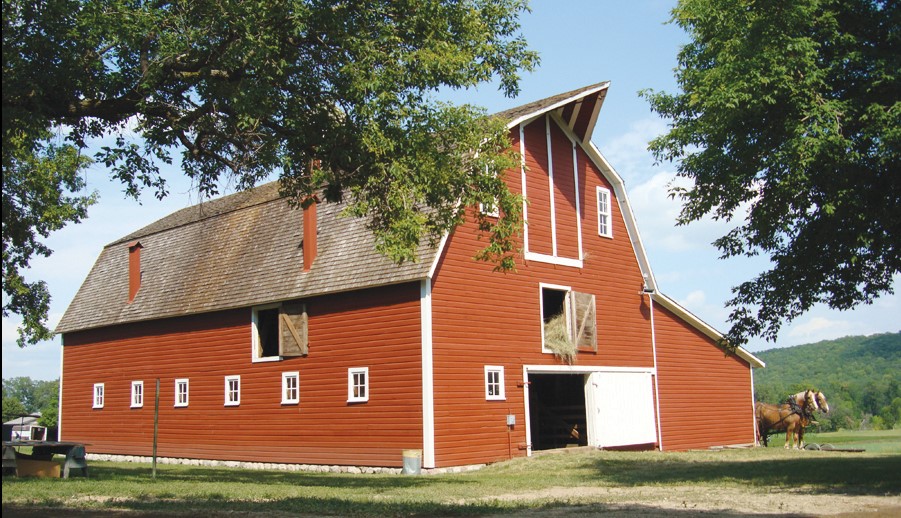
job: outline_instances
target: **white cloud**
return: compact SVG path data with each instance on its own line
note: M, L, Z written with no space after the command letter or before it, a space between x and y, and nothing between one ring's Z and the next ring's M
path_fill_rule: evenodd
M791 338L802 338L806 340L826 334L834 335L833 331L842 328L849 328L848 322L821 317L814 317L807 319L802 323L793 326L786 335Z
M687 307L690 306L703 306L706 302L706 298L704 292L701 290L694 290L681 300L679 303Z

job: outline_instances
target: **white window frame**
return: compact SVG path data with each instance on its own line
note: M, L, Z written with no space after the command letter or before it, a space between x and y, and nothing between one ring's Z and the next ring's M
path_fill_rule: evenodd
M174 381L175 392L174 407L188 407L189 403L189 378L179 378ZM184 399L181 398L182 393L179 388L183 386L184 387L183 396L184 394Z
M602 237L613 238L612 217L612 197L610 189L599 186L596 189L596 202L598 225L598 235ZM606 207L602 209L602 200Z
M486 400L506 400L505 393L504 368L503 366L492 366L486 365L484 368L485 394ZM497 379L496 380L492 380L493 375L496 375Z
M105 398L105 383L95 383L93 386L93 403L92 408L96 409L100 409L104 408Z
M294 371L290 372L282 372L282 395L281 404L286 405L294 405L299 404L299 371ZM291 380L293 380L293 388L291 385Z
M131 381L131 408L139 408L143 407L144 401L144 385L143 381Z
M275 304L270 304L258 306L252 308L252 324L251 328L252 336L251 344L252 350L252 362L273 362L282 360L282 357L278 355L272 356L260 356L259 352L260 350L259 344L260 342L258 327L258 312L264 310L276 309L280 307L281 303L273 303Z
M230 375L224 377L224 406L240 406L241 383L241 379L240 375Z
M368 402L370 393L370 380L368 367L360 367L356 368L348 368L348 403L355 403ZM363 375L363 384L359 385L356 381L358 375ZM363 386L362 395L360 395L359 391L355 391L355 387Z

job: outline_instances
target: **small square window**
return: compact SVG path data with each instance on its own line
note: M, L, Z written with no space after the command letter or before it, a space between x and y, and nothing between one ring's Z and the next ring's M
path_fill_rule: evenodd
M284 372L282 375L282 404L299 404L299 372Z
M143 407L144 399L144 390L143 381L132 381L131 386L131 408L139 408Z
M93 408L99 409L104 407L105 393L105 388L104 383L95 383L93 386Z
M187 407L189 400L189 380L185 378L175 380L175 407Z
M611 210L611 195L610 190L603 187L597 187L597 200L598 222L598 235L605 237L612 237Z
M368 401L369 395L369 387L368 366L361 368L354 368L348 369L348 402L364 402Z
M234 376L225 376L225 406L238 406L240 403L240 376L234 374Z
M484 370L485 374L485 388L486 400L505 400L504 367L500 366L485 366Z

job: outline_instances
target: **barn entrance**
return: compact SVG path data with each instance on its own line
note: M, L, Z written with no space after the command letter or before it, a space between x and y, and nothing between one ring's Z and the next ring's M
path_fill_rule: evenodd
M584 446L588 444L585 389L587 375L578 373L556 374L530 373L528 377L529 383L530 426L532 451L577 446Z

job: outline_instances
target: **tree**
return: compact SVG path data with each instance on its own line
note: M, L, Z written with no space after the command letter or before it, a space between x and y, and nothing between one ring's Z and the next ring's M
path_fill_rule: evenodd
M46 318L50 304L50 293L44 281L27 282L23 273L34 255L49 256L52 251L40 239L72 222L78 222L86 216L87 208L96 201L96 194L84 195L72 195L84 188L84 183L78 172L90 161L70 145L44 147L40 140L27 143L23 142L23 133L10 128L12 134L7 141L4 126L2 208L3 222L2 233L3 295L2 316L6 317L13 313L24 317L18 342L22 346L51 338L52 334L46 326Z
M769 255L772 268L733 288L727 340L734 347L757 335L774 342L781 327L820 302L840 311L871 303L881 295L893 293L893 277L901 271L901 86L901 9L895 0L680 0L671 20L687 32L691 40L680 50L676 76L681 93L644 92L654 111L671 120L669 132L654 139L648 147L659 161L678 160L677 175L692 181L688 187L671 184L671 194L684 202L677 222L684 225L708 216L738 224L714 243L724 257Z
M399 262L413 259L421 237L437 238L462 221L466 208L480 203L497 204L505 216L496 222L481 219L481 229L491 238L479 258L495 261L500 268L511 268L515 237L521 225L520 204L504 185L502 171L515 164L503 124L473 106L451 106L435 101L434 92L440 87L465 88L496 79L505 95L516 95L520 71L534 69L538 60L519 34L518 15L527 9L525 0L375 0L361 4L323 0L233 0L188 2L104 0L3 0L3 174L17 167L6 146L19 138L18 150L41 150L51 127L64 133L67 143L80 150L97 137L109 143L94 156L136 197L146 187L162 198L168 190L158 167L180 153L181 166L203 197L215 195L223 181L244 189L277 171L284 194L297 204L312 203L311 194L322 193L329 202L347 198L353 215L367 217L380 251ZM3 310L23 314L27 321L45 323L47 306L27 300L7 306ZM7 278L7 214L4 200L4 296L15 292L12 280L27 261L11 262ZM47 335L38 325L25 326L23 340L31 343Z
M27 413L23 404L19 400L12 397L7 397L4 393L2 400L2 417L3 423L26 414Z

